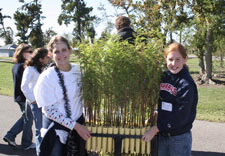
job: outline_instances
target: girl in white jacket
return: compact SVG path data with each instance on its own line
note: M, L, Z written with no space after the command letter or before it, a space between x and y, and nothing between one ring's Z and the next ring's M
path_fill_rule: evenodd
M30 105L33 115L35 123L36 131L36 151L38 156L39 151L39 147L41 140L40 130L42 127L42 113L41 108L38 108L34 95L33 90L35 86L37 81L40 74L43 70L45 66L49 63L50 59L50 58L48 55L48 50L45 48L38 48L33 52L32 57L28 60L27 60L25 64L26 68L25 68L23 76L21 85L21 89L24 94L26 98L26 102Z
M82 85L81 80L81 70L79 65L77 64L70 63L70 56L72 52L72 49L67 39L62 36L54 36L48 44L49 55L51 55L53 59L55 64L53 64L41 74L35 87L34 92L35 97L37 101L38 106L42 108L43 116L43 126L41 132L42 135L44 135L42 142L40 146L40 156L57 156L72 155L71 152L80 153L77 155L82 156L87 155L85 148L85 141L91 137L91 132L86 128L84 124L85 120L83 116L83 104L81 88ZM73 147L68 149L68 135L71 131L76 138L74 144L69 144Z

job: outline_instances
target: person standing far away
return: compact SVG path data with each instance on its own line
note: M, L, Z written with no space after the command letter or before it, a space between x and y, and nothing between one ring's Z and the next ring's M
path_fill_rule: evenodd
M27 60L25 64L25 68L22 79L21 88L26 98L26 101L27 105L30 105L34 119L36 130L36 152L38 156L39 154L39 146L41 141L41 137L40 130L42 127L42 113L41 108L38 108L34 95L33 90L35 86L39 76L43 70L50 61L50 57L48 55L48 50L45 48L38 48L36 49L35 49L30 59Z
M21 132L22 132L22 139L21 141L22 149L27 150L31 148L35 148L35 144L33 143L32 142L33 132L32 134L33 117L30 106L25 104L26 99L22 91L21 90L21 83L24 70L24 65L25 61L31 57L33 50L31 46L27 44L22 43L17 47L15 52L14 55L14 63L15 63L12 69L12 72L14 84L14 100L19 106L22 113L22 115L16 122L3 138L3 140L9 144L11 146L16 147L18 146L15 141L16 136Z
M129 18L125 16L119 16L118 18L117 16L116 23L117 35L119 35L120 39L120 41L128 40L128 43L133 44L134 44L135 36L135 31L131 28L130 23L131 25L131 22Z
M70 56L72 52L72 49L67 39L61 36L54 36L48 44L49 55L51 55L55 64L43 71L38 80L36 85L34 89L34 93L36 101L39 107L42 107L43 117L43 127L41 130L41 134L43 137L40 147L40 156L57 156L72 155L68 153L68 138L69 132L75 132L76 137L75 142L71 148L78 152L80 156L87 155L87 151L85 149L85 144L81 144L84 146L80 146L80 142L88 140L91 136L90 132L84 125L83 108L83 104L81 88L82 87L81 78L81 72L80 65L70 63Z
M160 86L160 96L158 106L158 116L157 125L151 127L149 131L144 134L142 139L145 141L150 141L157 133L159 137L159 147L158 152L159 156L191 156L192 141L192 137L191 128L196 116L196 109L198 101L198 93L196 85L194 81L189 72L188 68L186 64L188 58L187 53L185 48L182 44L178 43L172 43L166 48L165 53L165 58L168 70L164 74L161 81Z

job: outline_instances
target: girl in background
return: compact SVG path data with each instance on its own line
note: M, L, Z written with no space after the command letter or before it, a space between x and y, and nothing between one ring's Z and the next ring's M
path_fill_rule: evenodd
M196 108L198 101L198 94L196 85L189 72L186 64L187 60L187 54L186 50L182 44L176 43L172 43L166 48L165 53L165 58L168 70L168 71L164 73L160 86L160 96L158 106L158 116L157 125L153 126L149 131L144 134L143 140L150 141L157 133L159 137L159 148L158 152L159 156L191 156L192 140L191 128L196 116Z
M35 144L32 143L32 138L33 136L32 131L33 117L30 106L25 104L26 99L22 91L21 90L21 83L24 70L24 65L25 61L31 57L33 50L31 46L27 44L22 43L17 47L15 52L14 55L14 63L15 63L12 69L12 72L14 84L14 101L17 102L20 107L20 109L22 113L22 115L4 137L3 140L7 142L8 142L8 144L14 147L18 147L15 141L16 136L21 132L22 132L22 139L21 141L22 149L26 150L31 148L35 148Z
M30 105L35 123L36 131L36 152L38 156L39 151L39 147L41 140L40 130L42 127L42 113L41 108L38 108L34 95L33 90L35 86L37 81L40 74L46 66L50 61L50 59L48 55L48 50L44 48L38 48L37 50L36 48L31 57L31 58L26 61L25 66L26 67L23 74L21 86L21 90L22 90L26 98L26 102L29 106Z

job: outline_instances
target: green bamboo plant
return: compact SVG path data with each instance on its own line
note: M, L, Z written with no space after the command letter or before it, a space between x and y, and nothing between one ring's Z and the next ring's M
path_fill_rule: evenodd
M157 105L159 94L159 85L162 72L164 67L163 63L162 46L161 41L154 41L142 42L137 39L134 45L124 42L120 42L113 40L103 41L99 41L93 44L87 45L88 44L80 45L80 53L79 57L82 71L83 91L83 95L85 106L85 112L87 123L91 126L104 126L108 127L112 126L115 127L138 128L148 126L146 121L153 116L153 112Z

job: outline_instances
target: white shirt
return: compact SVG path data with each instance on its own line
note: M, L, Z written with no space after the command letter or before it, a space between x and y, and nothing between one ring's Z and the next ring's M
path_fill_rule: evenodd
M35 100L36 102L33 91L37 81L40 74L35 67L31 66L29 66L25 68L22 79L21 85L21 89L23 92L27 100L31 103L33 103Z
M42 111L46 116L48 118L72 130L75 127L76 121L82 114L83 102L81 96L81 74L80 67L79 65L71 64L72 66L71 70L67 72L60 71L63 75L64 79L64 83L67 90L67 95L69 100L69 104L71 109L71 118L67 118L67 115L65 109L65 104L62 87L60 85L58 76L53 66L49 68L41 74L34 89L34 93L36 101L37 101L38 107L42 107ZM61 130L57 130L56 132L59 137L61 142L65 144L67 136L68 135L66 131ZM42 131L44 134L43 130Z

